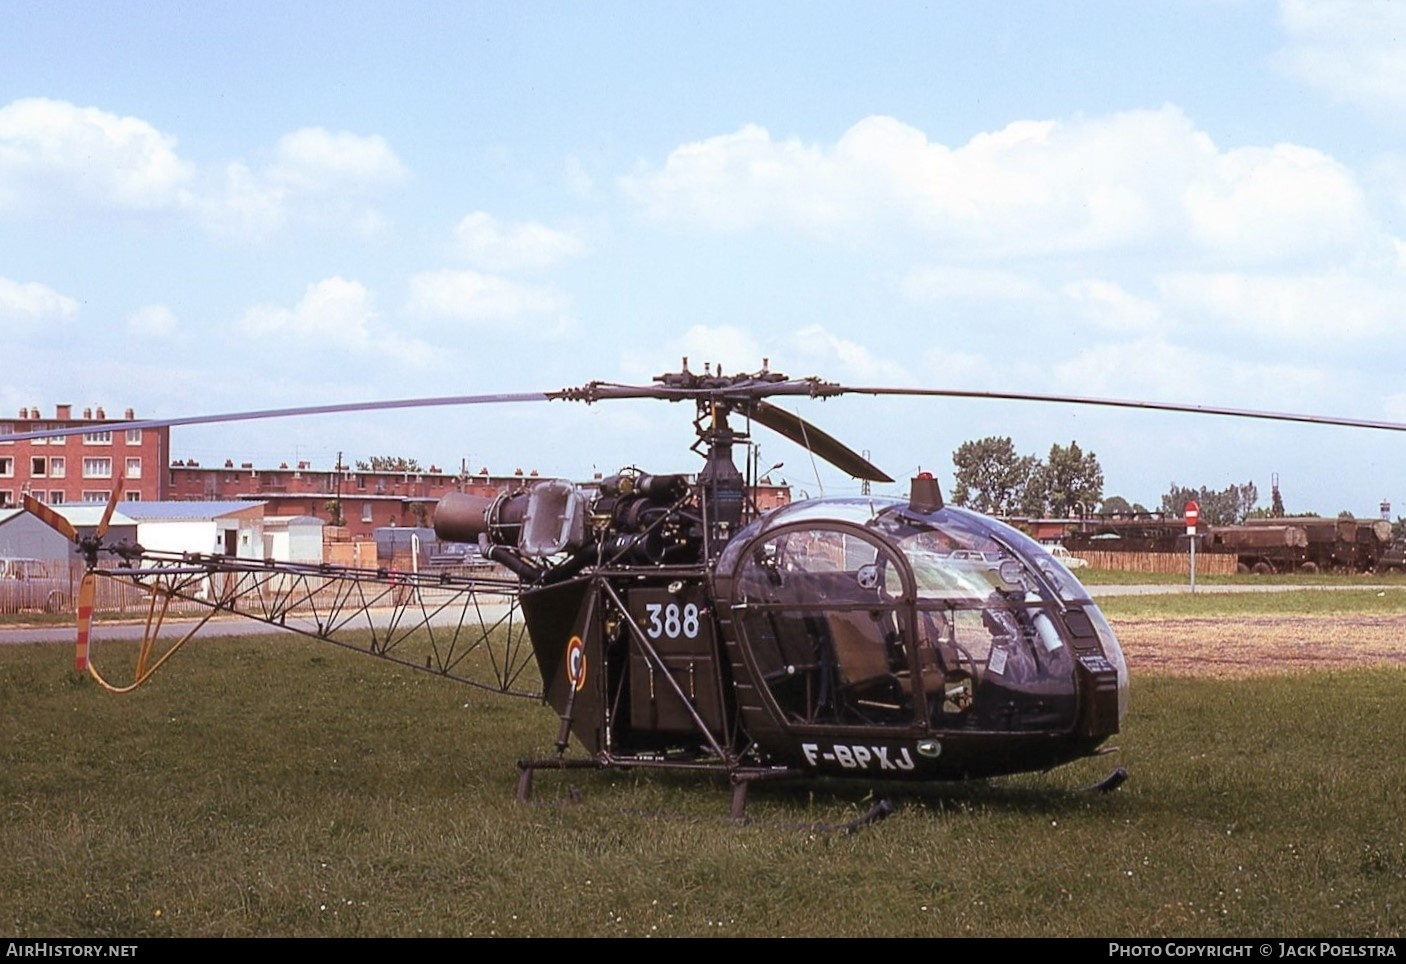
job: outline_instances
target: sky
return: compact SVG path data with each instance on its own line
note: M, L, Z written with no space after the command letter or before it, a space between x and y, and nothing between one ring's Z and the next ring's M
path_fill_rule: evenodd
M844 384L968 389L1139 399L1406 422L1406 3L1242 0L947 2L325 3L0 1L0 421L24 407L69 404L157 418L407 397L549 391L598 379L641 384L682 364L816 376ZM1047 404L852 397L781 403L863 453L900 482L925 469L951 487L952 452L966 440L1006 435L1024 455L1076 442L1104 468L1105 492L1156 508L1170 487L1256 484L1265 507L1276 477L1288 511L1406 515L1406 434ZM440 467L584 477L634 464L650 472L696 471L690 407L654 401L597 403L535 402L172 429L173 457L273 465L399 455ZM852 495L860 485L760 429L758 460L805 495Z

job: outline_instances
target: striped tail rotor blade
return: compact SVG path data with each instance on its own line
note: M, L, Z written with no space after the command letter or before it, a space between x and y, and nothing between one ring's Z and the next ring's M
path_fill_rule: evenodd
M29 493L23 493L23 506L25 510L37 516L40 520L65 536L69 541L78 542L78 533L71 523L67 519L47 505L34 498Z
M90 638L96 577L90 570L84 574L79 586L77 605L77 642L75 658L75 670L80 673L86 672L89 664Z
M98 526L94 534L99 540L104 536L109 526L117 504L121 497L125 480L123 476L118 476L116 482Z

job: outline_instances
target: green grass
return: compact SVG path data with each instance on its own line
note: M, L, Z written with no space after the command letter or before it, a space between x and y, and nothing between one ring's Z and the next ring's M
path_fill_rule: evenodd
M1198 570L1197 584L1208 586L1334 586L1376 586L1380 585L1406 587L1406 573L1294 573L1263 575L1253 574L1210 574ZM1189 583L1189 575L1181 574L1095 568L1081 568L1073 573L1082 582L1089 585L1162 585L1186 587Z
M267 638L201 640L153 682L129 697L110 696L69 670L70 651L56 646L0 646L0 929L16 937L193 935L808 936L1400 936L1406 929L1406 769L1398 766L1406 720L1406 672L1382 670L1227 683L1138 677L1120 754L1041 775L924 789L882 788L899 805L895 815L852 836L831 829L863 813L874 798L864 785L836 783L753 789L746 826L727 821L728 788L714 780L653 773L539 773L533 803L515 803L516 758L550 753L558 721L540 704L497 698L310 641ZM1130 782L1109 796L1078 792L1118 763L1130 768Z
M1207 616L1233 617L1251 615L1301 615L1338 616L1356 614L1406 614L1406 587L1381 589L1302 589L1271 592L1237 593L1182 593L1099 597L1097 601L1100 609L1112 619Z

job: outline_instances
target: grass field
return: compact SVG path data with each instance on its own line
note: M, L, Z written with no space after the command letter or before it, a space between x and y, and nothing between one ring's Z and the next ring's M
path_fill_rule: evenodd
M549 753L558 723L550 710L527 701L504 700L309 641L267 637L199 641L151 684L128 697L111 697L70 671L71 652L52 646L0 646L0 930L21 936L269 935L660 936L1401 936L1406 929L1406 769L1399 764L1406 723L1406 668L1375 663L1211 678L1190 669L1138 673L1140 652L1129 645L1134 703L1116 755L1043 774L920 790L835 783L753 789L746 826L728 821L728 790L721 782L663 774L539 774L533 803L515 803L516 758ZM1207 646L1187 629L1189 619L1252 636L1255 619L1296 620L1310 639L1330 621L1332 638L1353 636L1353 623L1406 613L1406 592L1279 594L1275 597L1111 599L1107 609L1144 648ZM879 793L897 804L890 818L849 836L834 829L864 812ZM1130 782L1108 796L1079 792L1118 764L1130 769Z

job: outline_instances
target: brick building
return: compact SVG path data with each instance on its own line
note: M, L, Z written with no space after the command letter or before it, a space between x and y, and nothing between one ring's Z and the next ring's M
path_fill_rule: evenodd
M38 407L20 409L16 420L0 419L0 435L59 429L85 429L81 434L61 435L0 443L0 508L19 504L21 493L27 492L40 501L51 504L108 501L118 478L122 477L124 499L132 501L169 499L164 469L169 459L169 427L113 431L105 423L121 421L107 416L104 408L84 409L80 417L74 417L71 405L59 404L52 418L43 417ZM134 412L129 408L121 420L133 420Z
M424 526L432 519L434 506L444 494L458 491L489 496L523 485L537 475L490 476L485 468L479 475L461 478L457 473L447 473L434 466L422 472L380 471L349 469L313 469L307 461L291 467L285 462L274 468L258 468L247 462L237 465L229 459L220 467L203 466L194 460L175 460L167 470L169 498L176 500L255 500L265 502L267 516L312 516L333 523L338 512L351 539L370 539L375 528L389 526Z
M393 526L424 526L432 523L434 505L448 492L460 492L491 497L539 481L537 470L494 476L486 467L471 476L444 472L437 467L418 472L347 469L314 470L308 461L269 469L228 460L220 467L203 466L193 460L177 460L167 469L169 498L176 500L253 500L266 502L266 516L311 516L332 522L338 509L348 536L354 540L371 539L375 528ZM789 502L789 487L764 480L754 493L759 507L764 510Z
M378 527L428 525L438 499L451 491L490 496L520 488L538 479L536 470L495 476L486 467L471 475L444 471L434 466L419 472L350 469L313 469L308 461L266 469L228 459L222 466L202 466L196 460L170 459L170 427L124 430L105 427L105 423L134 420L135 413L127 408L121 420L109 417L103 408L86 409L76 418L70 405L57 405L53 419L43 417L38 407L22 408L15 420L0 419L0 436L56 429L83 429L81 433L0 443L0 508L17 506L24 491L47 503L107 502L119 476L123 478L123 498L127 501L258 501L266 503L266 516L312 516L331 523L339 511L346 537L367 540ZM764 479L753 495L763 511L790 502L790 488Z

